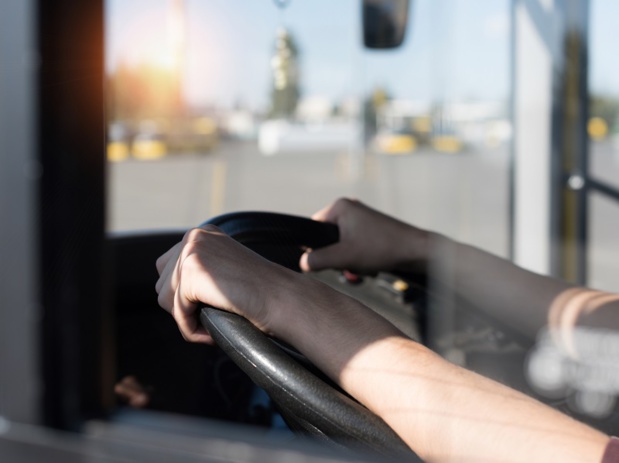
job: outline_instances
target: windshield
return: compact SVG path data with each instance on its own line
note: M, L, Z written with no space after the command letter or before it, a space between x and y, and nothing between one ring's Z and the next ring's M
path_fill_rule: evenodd
M404 220L440 232L504 256L508 255L508 172L511 129L509 110L509 1L461 1L454 5L428 0L414 2L404 44L396 50L376 51L363 49L360 4L357 0L269 2L166 0L107 1L108 188L108 229L113 231L143 229L188 228L220 213L242 210L264 210L310 215L339 196L355 197Z
M106 62L108 193L107 229L111 232L191 228L219 214L238 211L274 211L308 217L340 197L355 198L384 213L512 261L519 268L560 281L606 291L619 291L619 188L619 91L612 39L619 7L612 1L575 2L583 11L543 2L514 2L507 0L412 1L403 45L386 50L364 48L361 1L107 0ZM573 372L562 357L544 357L547 337L540 335L539 350L534 354L516 333L526 331L531 343L545 324L553 299L544 302L544 313L510 308L530 287L507 290L496 281L485 281L470 294L456 294L481 268L471 264L456 282L453 271L463 253L444 248L445 265L428 269L428 299L427 306L408 320L427 328L423 342L448 360L552 401L567 384L580 392L557 402L575 412L604 419L615 406L616 384L613 378L595 384L600 390L581 392L581 380L587 373ZM462 310L489 295L489 311L508 312L502 324ZM375 283L406 304L407 283L385 279ZM552 388L545 383L554 371Z

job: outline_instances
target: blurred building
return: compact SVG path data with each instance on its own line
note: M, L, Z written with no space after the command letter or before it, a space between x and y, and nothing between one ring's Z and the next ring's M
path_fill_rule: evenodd
M376 111L376 136L374 142L377 152L388 154L406 154L426 146L442 152L458 152L469 146L477 146L494 147L509 141L512 134L507 105L503 102L486 101L468 102L456 102L438 105L430 101L419 101L396 99L384 102Z

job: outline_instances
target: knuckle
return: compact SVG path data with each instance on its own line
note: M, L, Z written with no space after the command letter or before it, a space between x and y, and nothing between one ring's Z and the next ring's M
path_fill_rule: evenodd
M339 208L341 209L345 209L355 204L355 200L352 199L347 197L341 197L336 201L335 205Z
M190 234L192 233L193 229L190 229L186 231L181 241L182 244L184 244L188 242L190 238Z
M181 271L189 270L190 271L199 270L203 268L202 262L200 256L196 251L196 245L190 245L190 249L188 249L188 252L181 264Z
M201 228L197 227L191 229L186 232L183 239L183 243L185 244L200 241L203 237L205 230Z
M201 230L208 232L221 232L222 230L218 227L212 224L206 224L201 227Z

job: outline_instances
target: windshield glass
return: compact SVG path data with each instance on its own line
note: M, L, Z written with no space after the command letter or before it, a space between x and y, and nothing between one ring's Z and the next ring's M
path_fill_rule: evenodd
M235 211L272 211L308 217L340 197L353 198L416 227L424 251L413 256L404 276L385 273L401 269L398 262L362 277L347 272L350 261L333 267L347 271L311 272L342 291L366 290L364 303L393 322L400 330L454 364L470 369L587 419L604 421L616 407L617 379L609 373L602 345L588 364L555 349L546 329L565 328L608 296L572 286L619 292L618 122L619 92L612 39L619 10L612 1L560 2L493 0L411 0L403 44L395 49L371 49L364 46L363 0L292 0L106 0L107 191L107 231L114 232L185 230L216 216ZM404 235L395 235L393 246L406 250ZM170 270L161 279L176 277ZM123 339L133 343L132 332Z
M509 113L509 1L460 1L453 5L429 0L414 1L403 46L394 50L367 50L363 47L360 4L357 0L270 2L166 0L107 1L108 186L108 230L188 228L220 213L242 210L264 210L310 215L341 195L358 198L387 213L505 256L508 252L508 165L511 128Z

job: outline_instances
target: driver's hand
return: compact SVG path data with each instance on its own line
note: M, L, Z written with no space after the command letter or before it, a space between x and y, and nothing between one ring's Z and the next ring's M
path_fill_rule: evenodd
M329 268L349 271L360 274L374 274L380 271L405 270L416 266L427 258L427 245L429 233L425 231L399 221L375 210L357 201L349 199L340 199L311 216L315 220L333 223L339 225L340 237L339 243L323 248L309 251L302 255L300 265L304 271L315 271Z
M201 228L195 228L187 232L182 241L174 246L157 260L156 266L160 276L156 284L159 304L174 317L184 338L191 342L213 343L212 338L199 322L198 309L202 303L245 316L263 331L270 333L269 318L277 305L270 300L278 300L285 288L287 270L270 262L238 243L215 226L207 225Z

